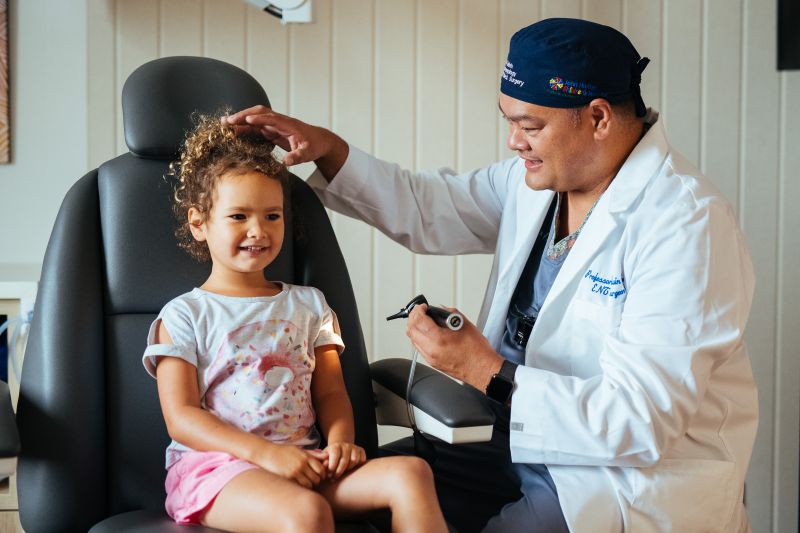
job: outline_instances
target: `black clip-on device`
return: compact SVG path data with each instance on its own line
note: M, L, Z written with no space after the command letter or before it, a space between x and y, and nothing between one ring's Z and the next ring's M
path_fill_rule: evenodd
M442 308L429 305L424 295L420 294L413 299L397 313L387 317L386 321L402 318L407 318L414 307L419 304L428 304L426 314L440 327L455 331L460 330L464 323L463 315ZM416 455L422 458L432 465L436 458L436 451L431 442L426 439L416 425L415 418L410 403L410 395L414 377L418 353L414 348L412 355L412 360L406 388L406 407L413 434L414 450Z

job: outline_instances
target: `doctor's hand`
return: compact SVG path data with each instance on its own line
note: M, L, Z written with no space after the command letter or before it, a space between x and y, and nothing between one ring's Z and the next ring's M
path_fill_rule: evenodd
M502 365L503 358L495 352L484 335L465 317L462 329L455 331L440 327L425 313L427 305L421 304L414 307L409 315L407 323L407 335L419 352L431 366L455 378L468 383L479 390L484 391L493 374L497 373ZM456 309L446 308L451 311L458 312Z
M238 134L260 134L287 152L283 159L287 167L315 160L318 167L328 181L332 180L346 161L349 150L347 143L340 137L329 130L308 124L288 116L273 111L261 104L224 117L222 121L233 126Z

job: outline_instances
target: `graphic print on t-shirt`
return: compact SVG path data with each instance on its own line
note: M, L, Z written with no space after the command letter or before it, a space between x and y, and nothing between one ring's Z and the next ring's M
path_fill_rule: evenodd
M205 372L209 386L204 398L205 407L221 418L249 432L261 435L274 442L290 443L304 438L313 426L315 417L310 395L310 386L314 363L306 338L298 338L298 328L291 322L284 320L268 320L244 325L225 335L211 364Z

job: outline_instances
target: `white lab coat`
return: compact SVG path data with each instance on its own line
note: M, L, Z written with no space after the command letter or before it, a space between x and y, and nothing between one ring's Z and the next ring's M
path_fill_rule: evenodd
M757 426L757 394L743 335L751 304L754 281L751 261L732 209L707 179L669 146L660 122L655 123L636 147L594 209L562 267L544 303L527 346L525 366L518 368L512 401L510 442L513 462L546 464L556 485L567 524L574 532L739 531L750 529L741 496ZM495 348L499 348L511 297L553 196L551 191L534 191L525 186L523 162L516 157L460 176L447 169L413 174L352 148L346 164L329 186L318 173L308 180L327 206L371 224L416 252L439 254L496 253L478 325Z

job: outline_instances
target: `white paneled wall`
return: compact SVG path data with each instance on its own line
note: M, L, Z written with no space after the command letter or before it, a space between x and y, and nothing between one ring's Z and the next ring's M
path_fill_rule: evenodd
M800 166L800 72L776 72L775 0L314 0L315 24L286 26L239 0L88 0L89 167L125 151L119 97L124 80L134 68L155 57L185 54L215 57L245 68L264 85L275 109L330 128L366 150L410 168L447 166L464 171L509 156L504 144L505 127L496 108L498 78L512 32L546 16L586 17L621 29L652 62L643 75L643 94L648 104L660 109L673 145L704 169L737 209L755 261L758 283L748 334L754 368L760 387L761 425L747 485L747 503L755 532L798 530L798 426L800 422L800 291L793 277L800 260L800 185L797 170ZM438 257L416 256L365 225L338 215L331 215L354 283L367 345L373 358L408 354L403 325L383 320L418 292L423 292L434 302L457 306L473 319L477 314L491 263L491 256ZM313 170L307 165L294 170L305 177Z

